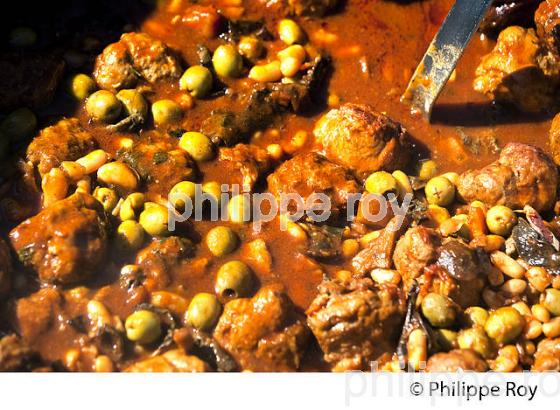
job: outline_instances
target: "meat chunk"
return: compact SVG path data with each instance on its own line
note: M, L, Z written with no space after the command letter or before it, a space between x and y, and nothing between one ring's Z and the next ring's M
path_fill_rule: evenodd
M105 257L107 232L107 220L101 204L90 195L77 193L65 199L57 202L42 211L37 215L23 222L10 232L11 243L22 263L37 272L41 282L64 284L76 283L86 278L97 269Z
M133 364L125 369L126 372L191 372L206 372L210 370L209 366L202 360L195 356L185 354L182 349L174 349L159 355L142 360Z
M384 353L393 352L396 346L406 309L404 293L399 289L391 286L376 287L372 280L365 278L344 282L336 280L325 282L319 286L319 294L311 304L307 311L307 323L315 336L324 355L324 359L337 370L346 370L349 364L356 370L369 370L370 362L375 360Z
M273 260L266 243L263 239L259 238L245 244L241 247L242 258L253 270L259 274L259 277L271 277L273 274Z
M352 169L358 177L363 178L373 171L383 170L390 171L404 168L410 157L406 129L383 114L376 112L369 106L348 103L330 111L317 122L314 130L314 134L323 147L326 157L330 160Z
M434 262L437 256L437 249L441 243L441 239L438 233L434 230L421 226L417 226L409 229L398 241L396 245L393 259L395 266L401 275L406 289L410 288L414 280L418 278L423 272L424 268Z
M497 161L481 169L467 171L460 176L458 184L458 190L462 198L468 202L479 200L488 205L502 204L514 209L521 209L526 205L530 205L538 211L546 211L554 205L556 198L556 190L558 183L558 172L555 164L542 150L534 146L518 143L509 143L501 152Z
M59 166L62 161L73 161L81 157L96 148L97 143L91 134L84 129L76 118L62 119L54 125L43 129L39 134L29 145L27 149L27 159L35 165L36 165L40 174L44 175L53 168Z
M261 288L253 298L245 298L232 300L224 306L224 310L214 331L214 337L223 348L237 360L241 369L255 371L294 371L299 368L309 337L309 331L305 324L304 317L296 311L289 298L278 286L271 285Z
M59 291L53 288L44 288L29 296L22 298L17 301L15 314L16 318L16 327L19 333L27 343L32 343L54 326L62 307L62 296Z
M481 251L470 247L458 240L453 239L447 241L437 249L437 260L435 264L427 268L424 275L419 280L429 291L441 294L447 296L460 306L464 308L471 306L478 305L482 289L484 285L484 280L485 274L488 270L488 265L489 261L487 255Z
M526 29L516 26L512 26L501 32L496 45L492 52L485 56L476 70L476 77L474 81L474 90L487 95L490 99L503 103L513 104L523 111L532 112L539 112L551 108L555 98L555 91L559 82L558 72L559 66L546 58L546 51L533 29Z
M30 371L41 363L40 362L38 355L29 348L19 337L13 334L0 338L0 372Z
M471 350L467 349L457 349L446 353L437 353L429 358L426 367L426 372L449 372L466 371L483 372L488 370L488 365L478 354Z
M0 239L0 298L9 291L10 285L10 277L12 269L11 257L10 250L8 246L4 240Z
M208 39L216 37L220 32L223 27L224 19L215 7L210 5L204 5L194 4L187 7L182 11L181 19L177 21L199 34Z
M150 291L162 289L170 283L172 271L189 257L194 253L194 247L191 241L187 239L174 236L163 239L156 239L138 253L136 259L136 264L140 266L144 279L143 285Z
M143 133L142 140L137 142L130 148L119 150L117 154L118 158L129 165L140 177L143 182L147 184L149 190L153 190L158 193L167 195L169 191L176 183L187 180L192 180L197 172L196 164L181 150L175 148L169 138L154 132Z
M140 79L151 83L166 79L177 79L182 73L181 65L178 59L164 43L144 33L124 33L119 41L108 46L104 50L97 58L94 70L94 75L99 86L104 89L115 90L126 88L134 88Z
M546 0L541 3L535 14L535 21L539 37L544 40L548 49L553 55L555 58L560 59L560 0Z
M346 168L331 162L321 155L314 153L307 153L298 155L280 165L267 179L269 191L275 195L279 201L282 194L299 194L304 202L313 194L321 193L329 197L331 204L331 212L335 213L346 208L349 194L358 193L359 187L356 181Z
M560 338L556 338L554 339L544 339L539 342L535 355L535 360L532 366L531 370L540 372L549 371L560 371Z
M310 108L313 102L317 102L321 95L320 90L330 69L330 59L323 56L318 56L300 79L292 83L272 82L255 84L249 92L241 96L241 110L237 111L226 109L219 109L212 111L209 117L201 123L201 132L208 136L215 144L231 146L239 142L245 141L256 131L264 129L271 125L276 118L287 112L301 112Z
M552 157L556 165L560 165L560 114L557 114L553 119L549 133L549 141Z
M393 265L393 254L395 250L397 239L406 229L408 225L408 221L400 220L397 218L393 218L382 231L381 229L379 236L370 241L365 249L361 250L352 260L352 266L355 272L362 274L367 273L375 268L379 268L390 269Z
M231 174L239 174L239 179L236 178L237 183L243 186L247 186L252 189L259 178L265 173L271 169L272 165L272 161L267 151L252 144L237 144L236 146L229 148L224 147L219 150L219 161L224 168L226 173Z
M0 59L0 111L11 110L18 107L28 107L35 108L45 106L51 101L63 75L64 63L60 58L53 55L33 54L15 54L3 53Z

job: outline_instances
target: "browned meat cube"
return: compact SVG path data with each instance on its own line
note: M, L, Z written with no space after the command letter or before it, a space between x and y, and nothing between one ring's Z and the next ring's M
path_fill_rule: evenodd
M483 372L488 370L488 365L478 354L471 350L467 349L457 349L446 353L442 352L434 355L429 358L426 367L426 372L449 372L466 371Z
M204 5L194 4L187 7L182 11L182 15L179 21L185 26L208 39L217 37L223 27L224 19L215 7L210 5Z
M486 95L491 99L503 103L514 104L523 111L532 112L539 112L551 108L555 98L555 91L559 81L558 73L559 69L558 64L545 58L545 50L533 29L524 29L513 25L501 32L496 45L492 52L485 56L476 71L476 77L473 84L475 90Z
M319 294L311 304L307 311L307 323L314 334L324 354L324 359L337 370L346 370L346 363L352 364L352 369L369 370L371 362L386 352L394 352L406 310L404 293L399 289L391 286L376 286L371 279L355 279L348 282L342 282L336 280L325 282L319 286Z
M147 185L148 190L152 190L161 194L167 195L169 191L176 183L187 180L193 180L197 170L196 165L185 152L175 147L168 137L161 135L156 132L145 132L141 141L134 144L131 148L124 150L120 150L117 154L119 159L128 164L140 177Z
M31 343L54 326L61 311L62 307L62 296L59 291L53 288L44 288L26 297L18 300L16 306L16 326L19 333L27 343Z
M481 169L467 171L459 177L458 190L462 198L468 202L479 200L488 205L495 205L500 204L508 206L514 209L521 209L526 205L530 205L538 211L544 211L552 208L556 200L556 191L558 183L558 172L556 166L549 156L539 148L530 145L519 143L509 143L501 152L497 161Z
M10 250L8 246L4 240L0 239L0 297L9 291L10 287L10 277L12 269L11 257Z
M239 177L235 179L236 183L240 185L240 190L243 186L247 186L252 189L259 178L265 173L271 169L272 165L272 160L267 151L252 144L239 144L230 148L225 147L219 149L219 162L227 174L237 176L239 173Z
M369 173L380 170L392 171L404 168L408 162L410 155L407 139L407 132L403 127L383 114L376 112L369 106L353 104L345 104L338 108L331 110L318 121L314 130L314 134L322 145L324 149L326 157L330 160L352 169L358 177L365 178Z
M322 89L331 67L331 59L320 54L313 61L306 71L297 81L288 83L278 82L256 83L245 93L241 93L238 99L241 104L241 110L234 110L219 108L212 111L209 117L203 121L200 128L201 132L208 136L215 144L231 146L243 141L247 141L255 131L263 130L272 125L276 118L288 112L302 113L312 108L320 99Z
M40 174L44 175L53 168L59 166L62 161L72 161L77 159L93 150L97 145L97 143L91 134L84 129L76 118L62 119L54 125L43 129L39 134L29 145L27 149L27 159L36 165Z
M107 220L101 204L90 195L77 193L48 207L35 216L23 222L10 232L11 243L23 264L37 272L41 282L65 284L74 283L87 278L104 261L106 248L107 228Z
M550 148L554 162L558 165L560 165L560 114L557 114L553 119L549 133L549 138Z
M560 0L546 0L541 3L535 14L535 21L538 35L544 40L549 50L556 58L560 59Z
M136 259L136 264L140 266L144 279L143 285L150 291L162 289L170 283L172 278L170 276L174 268L178 266L194 253L194 247L192 242L187 239L174 236L163 239L156 239L138 253Z
M64 62L58 57L51 55L27 54L5 54L4 52L0 58L0 111L12 110L19 107L29 107L34 108L44 106L50 102L60 82L64 69Z
M13 334L0 338L0 372L4 372L27 371L31 370L41 363L37 354L30 349L19 337Z
M346 168L331 162L321 155L314 153L307 153L298 155L283 163L267 178L269 190L280 200L281 194L299 194L305 202L313 193L323 193L329 197L331 204L331 212L335 213L346 208L349 194L356 193L360 191L356 181Z
M398 238L406 229L408 225L408 221L401 221L397 218L393 218L382 231L381 229L379 236L370 241L365 249L359 252L352 260L352 266L355 272L362 274L367 273L375 268L379 268L390 269L393 265L393 255Z
M253 298L236 299L229 302L224 306L224 310L214 331L214 337L225 350L233 356L243 370L260 371L294 371L299 368L309 337L309 331L306 326L303 315L297 313L289 298L278 286L271 285L261 288Z
M549 371L560 371L560 338L556 338L554 339L544 339L539 342L534 356L535 360L532 366L531 370L540 372Z
M202 360L195 356L185 354L182 349L174 349L159 355L142 360L135 363L125 369L126 372L190 372L205 372L210 370L209 366Z
M445 295L464 308L477 304L480 298L480 293L484 284L482 279L486 266L475 251L458 240L449 240L442 244L442 239L436 231L422 226L418 226L409 229L398 241L395 249L393 261L402 278L405 290L408 291L416 280L419 285L427 291Z
M126 88L134 88L141 78L149 83L165 79L176 79L183 73L179 60L165 44L144 33L124 33L118 42L108 45L97 58L94 70L94 75L99 86L104 89L115 90Z
M441 239L438 233L434 230L421 226L417 226L409 229L398 241L396 245L393 259L395 266L401 275L406 289L411 287L413 280L417 279L423 272L425 267L429 265L435 261L437 256L437 249L441 243Z
M480 252L471 248L459 240L450 239L437 249L437 259L434 265L427 268L424 275L418 280L421 284L428 287L429 291L447 296L463 308L479 304L481 292L485 284L484 279L488 270L488 259L485 253Z

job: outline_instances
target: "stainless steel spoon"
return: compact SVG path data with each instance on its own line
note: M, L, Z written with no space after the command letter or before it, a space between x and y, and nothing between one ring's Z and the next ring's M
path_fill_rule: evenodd
M457 0L434 38L410 81L406 91L401 98L402 102L409 104L413 110L423 113L425 117L429 119L435 102L446 84L470 40L482 21L493 0Z

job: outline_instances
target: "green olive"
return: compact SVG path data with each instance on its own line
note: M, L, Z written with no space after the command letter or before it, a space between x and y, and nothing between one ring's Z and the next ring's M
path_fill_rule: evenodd
M37 118L33 112L27 108L19 108L12 112L4 119L0 125L0 129L10 140L14 141L21 140L32 136L37 127Z
M123 221L130 220L134 220L136 217L136 212L129 201L125 200L121 203L121 205L119 211L119 218Z
M186 315L186 322L195 328L203 330L210 330L218 321L221 311L221 305L216 296L208 293L199 293L194 296L189 305Z
M215 181L210 181L208 182L203 184L202 187L202 192L212 196L212 197L216 199L216 201L220 201L221 193L221 184Z
M250 221L251 215L250 201L245 194L240 194L232 197L229 201L227 205L228 215L230 221L237 223L244 223Z
M93 196L102 204L105 211L109 213L112 212L117 205L119 200L117 193L112 189L104 187L97 187L94 191Z
M207 161L213 158L214 154L214 148L213 144L209 138L203 134L198 132L185 132L182 136L179 142L179 147L188 153L194 160L199 161Z
M173 186L168 195L168 201L177 209L183 210L185 207L186 200L190 200L192 207L194 207L194 201L196 193L196 184L190 181L182 181Z
M123 106L124 112L126 116L137 115L141 117L146 117L148 113L149 108L148 103L141 93L134 89L124 89L117 92L116 98L121 102Z
M421 162L420 167L418 172L418 176L421 180L425 181L429 180L437 175L437 165L435 161L431 160L428 160Z
M251 61L255 61L259 59L262 55L264 50L262 41L254 36L242 36L238 44L238 50L240 54L246 58Z
M141 344L149 344L155 342L161 335L161 320L157 314L148 310L138 310L127 317L125 324L126 334L128 339L134 342L137 342Z
M9 34L9 42L11 46L19 48L24 48L32 46L36 43L37 39L37 35L35 31L28 27L18 27L11 30Z
M447 179L455 186L457 186L459 182L459 178L460 178L459 174L455 172L448 172L441 175L441 177L443 177Z
M517 223L517 218L513 210L506 206L501 205L497 205L489 209L486 216L486 223L490 232L494 234L499 235L506 237L510 234L513 228Z
M139 223L133 220L125 220L118 226L116 235L117 243L122 249L131 250L136 250L140 248L143 244L145 231Z
M484 328L489 337L495 340L499 344L506 344L511 342L517 338L522 332L525 322L523 316L515 309L509 306L500 308L490 314L487 320Z
M395 193L398 191L398 183L396 179L389 173L384 171L375 172L368 176L365 182L365 188L369 193L374 194L382 195L390 192Z
M215 290L218 295L223 298L235 298L248 296L253 286L253 275L251 269L243 262L235 260L226 263L220 267L217 274L215 286Z
M86 110L89 116L94 120L107 123L111 123L117 120L121 113L122 109L122 105L115 95L109 91L105 90L99 90L89 96L86 102Z
M180 89L189 91L195 98L202 98L208 95L212 88L213 80L212 74L209 69L200 65L188 67L180 79L179 84Z
M423 314L433 327L449 327L455 322L457 311L451 300L445 296L435 293L428 293L422 301L421 306Z
M458 332L451 330L442 328L434 329L436 338L439 345L445 350L451 350L457 347L457 342Z
M284 43L288 45L297 44L303 44L306 39L305 33L298 24L294 21L290 19L284 19L279 22L278 27L278 33L280 38Z
M548 288L550 289L546 289L542 297L542 303L551 314L555 316L560 316L560 290L552 288Z
M139 220L140 225L142 226L147 233L153 236L165 236L169 235L168 226L168 210L165 206L155 203L148 202L144 205L144 209L140 215Z
M478 325L479 326L484 327L489 315L487 311L483 308L475 306L471 306L466 309L464 313L465 313L465 317L467 325L472 326Z
M89 76L83 73L79 73L72 76L69 80L69 91L71 95L75 98L80 101L84 100L92 94L97 88L95 81Z
M224 226L219 226L211 229L208 233L206 237L206 243L209 249L213 255L218 256L222 256L230 253L234 251L238 244L239 240L237 235L231 228Z
M233 45L229 44L221 45L214 51L212 59L213 66L215 71L219 76L229 78L237 77L241 74L243 67L243 62L241 56Z
M183 112L180 106L175 102L171 100L167 99L163 99L153 103L151 108L154 121L155 125L167 125L179 122L182 118Z
M457 340L458 346L462 349L471 349L480 354L483 358L488 359L492 357L495 354L492 342L482 327L475 326L477 327L462 330L458 335Z
M234 260L223 264L218 271L216 278L216 282L215 289L217 294L221 297L226 299L231 298L239 298L248 296L253 286L253 273L247 264L240 261Z
M145 202L145 195L142 193L136 192L129 195L122 203L120 207L119 216L122 221L135 219L137 214L142 208Z
M444 207L449 206L453 201L455 197L455 186L447 178L440 176L431 179L426 183L425 190L426 198L429 204L437 205Z

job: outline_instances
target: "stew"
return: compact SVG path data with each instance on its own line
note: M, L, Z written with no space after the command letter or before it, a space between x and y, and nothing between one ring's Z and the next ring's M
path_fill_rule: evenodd
M164 0L132 2L62 2L29 12L23 4L9 18L0 63L0 371L348 371L560 370L560 203L558 197L560 154L560 112L560 0L497 0L436 104L430 123L399 101L412 73L453 3L449 0L277 0Z

